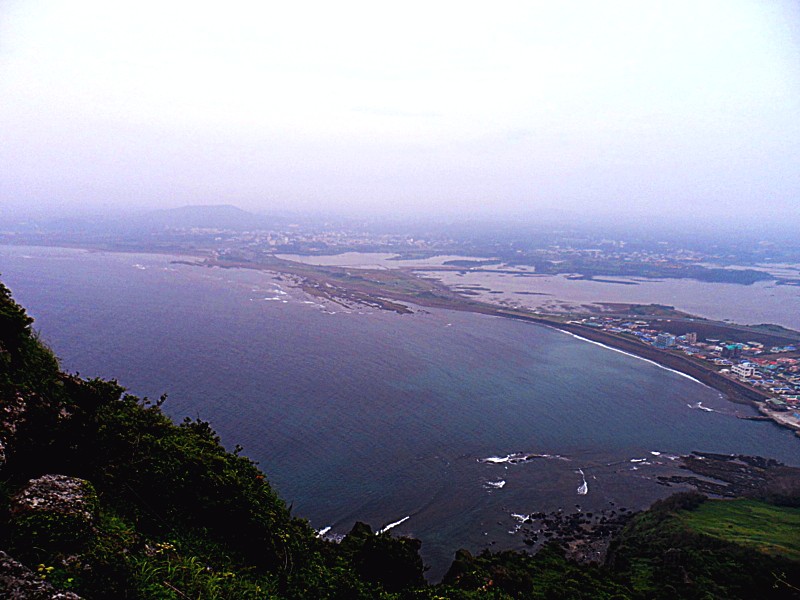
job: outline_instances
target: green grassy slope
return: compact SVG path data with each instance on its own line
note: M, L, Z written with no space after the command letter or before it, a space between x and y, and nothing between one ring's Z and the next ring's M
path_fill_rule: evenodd
M745 546L755 548L764 553L783 556L800 562L800 508L780 507L749 499L707 501L696 509L679 514L681 520L693 531Z

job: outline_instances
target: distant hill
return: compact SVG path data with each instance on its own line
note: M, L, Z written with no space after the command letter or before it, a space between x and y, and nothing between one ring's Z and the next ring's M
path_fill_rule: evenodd
M232 205L191 205L177 208L156 210L141 215L141 222L151 227L166 228L209 228L243 230L267 227L267 219L258 215L241 209Z

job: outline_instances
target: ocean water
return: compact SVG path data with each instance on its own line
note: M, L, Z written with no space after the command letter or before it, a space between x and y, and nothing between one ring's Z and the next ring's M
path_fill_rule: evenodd
M398 523L392 530L422 538L424 557L434 579L443 574L456 549L524 547L511 514L553 510L600 510L613 505L640 508L669 493L654 477L675 471L673 456L694 450L757 454L800 465L800 438L772 424L737 419L734 413L751 414L749 409L726 402L717 392L674 372L548 328L501 318L442 310L419 310L411 315L347 308L307 297L270 273L173 265L171 256L88 252L68 249L0 246L0 277L35 318L37 327L68 369L86 376L115 377L133 393L154 397L169 393L164 409L177 420L186 416L209 419L228 447L240 443L298 515L308 518L314 527L344 534L359 519L378 529ZM513 460L515 452L537 456L522 462Z

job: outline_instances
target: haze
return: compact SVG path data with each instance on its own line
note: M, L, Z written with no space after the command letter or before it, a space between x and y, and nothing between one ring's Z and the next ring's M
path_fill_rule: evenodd
M15 211L76 211L230 203L255 211L294 209L359 214L582 215L712 219L722 214L780 222L800 219L800 9L795 1L543 2L265 3L145 2L127 3L6 0L0 9L0 203Z

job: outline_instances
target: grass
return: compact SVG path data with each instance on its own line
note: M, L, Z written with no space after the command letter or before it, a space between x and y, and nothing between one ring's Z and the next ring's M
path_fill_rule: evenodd
M710 536L754 548L769 555L780 555L790 559L800 561L800 508L780 507L753 500L743 499L734 500L715 500L707 501L694 510L680 513L682 520L690 529Z

